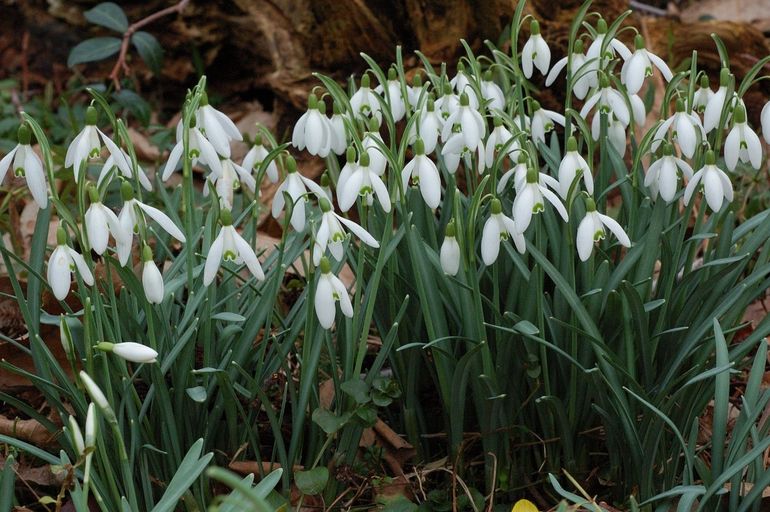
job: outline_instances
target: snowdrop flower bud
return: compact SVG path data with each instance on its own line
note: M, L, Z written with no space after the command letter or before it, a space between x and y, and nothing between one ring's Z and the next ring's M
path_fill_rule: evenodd
M191 165L195 166L199 161L208 166L212 171L221 175L221 169L220 160L216 150L213 146L200 130L195 117L192 117L188 131L188 157L191 161ZM176 138L177 142L170 152L169 157L164 167L160 178L165 181L173 174L183 154L184 149L183 138L183 132L184 128L182 119L177 123L176 132Z
M368 74L364 74L361 79L360 87L353 95L350 100L350 104L352 109L355 114L365 119L372 117L376 118L379 123L382 118L381 103L382 99L370 89L370 78Z
M114 343L106 342L101 342L96 345L96 349L108 352L110 352L130 362L139 363L153 363L157 362L157 352L151 348L139 343L131 342Z
M294 128L292 136L292 144L300 150L305 149L312 155L317 155L323 157L327 156L330 152L332 140L331 128L328 119L320 112L320 106L324 103L319 101L315 94L311 93L308 98L308 109L300 118Z
M559 185L557 181L549 176L539 172L536 168L530 167L527 173L526 179L526 183L516 197L513 204L513 210L516 229L518 233L524 233L531 222L532 215L544 212L545 200L551 203L566 223L568 220L568 215L566 210L557 195L548 189L546 185L558 190Z
M69 432L73 443L79 456L83 455L85 451L85 444L82 432L74 416L70 415L67 421L68 424L67 429Z
M65 354L70 361L75 353L75 349L71 331L67 323L65 315L61 314L60 317L60 341Z
M110 422L117 421L115 414L103 392L100 388L86 372L81 370L79 373L80 379L86 391L93 401L100 409Z
M440 134L444 124L444 120L436 110L435 103L431 95L429 96L425 105L419 114L419 119L411 128L408 143L413 145L418 136L419 130L419 136L424 142L426 154L431 154L435 150L437 143L439 134Z
M371 168L369 154L365 152L361 154L358 162L350 172L348 179L343 184L340 180L340 185L338 189L338 200L340 208L343 212L348 211L355 202L357 197L361 196L368 204L372 206L375 194L385 213L391 210L391 202L387 187L382 180Z
M676 113L668 119L662 123L656 132L651 147L651 151L656 151L662 142L667 131L672 128L672 138L676 140L683 154L688 158L692 158L694 154L699 141L706 138L706 133L698 117L693 114L688 114L684 108L684 104L682 100L677 100L676 105Z
M486 107L490 111L498 110L503 111L505 108L505 97L502 90L493 80L492 71L488 70L484 74L480 86L481 92L483 99L487 102Z
M297 170L297 165L295 160L292 156L288 155L286 159L286 165L287 175L284 181L278 188L275 193L272 204L272 214L274 218L277 218L283 210L285 205L283 193L286 192L293 202L292 214L290 222L296 231L300 231L304 230L305 224L305 204L307 200L306 196L309 190L319 197L328 198L322 188L312 180L301 175Z
M532 114L531 119L531 131L533 142L541 142L545 143L545 134L554 129L554 122L564 126L565 122L564 116L553 111L543 109L538 101L533 100L531 103Z
M460 97L460 107L448 117L442 130L442 140L445 144L442 150L442 155L451 154L461 154L466 151L475 151L483 138L486 134L486 124L478 111L470 106L469 101L469 96L464 92Z
M711 100L715 93L710 89L708 77L705 74L701 76L699 89L694 93L693 102L693 110L699 114L703 114L707 105Z
M24 178L34 200L42 210L48 207L47 189L44 170L40 159L31 147L31 131L25 122L18 128L18 143L0 162L0 183L2 183L9 168L12 168L15 176L20 178Z
M152 251L149 246L145 243L142 253L143 264L142 281L146 299L152 304L159 304L163 301L164 293L164 284L162 275L153 260L153 256Z
M87 186L91 204L85 215L86 236L92 248L98 255L102 255L106 251L110 232L117 241L123 234L118 219L115 213L101 203L97 189L92 183Z
M587 192L592 195L594 186L592 173L586 161L577 151L577 142L574 136L569 136L567 143L567 150L564 157L561 162L558 171L558 176L559 186L558 190L561 197L566 200L570 189L578 174L580 172Z
M445 273L451 276L457 275L459 269L461 254L460 247L455 235L456 228L454 219L451 219L446 228L444 240L440 249L440 261L442 269Z
M413 147L415 156L410 162L406 164L402 172L402 183L404 191L406 191L410 177L413 185L419 186L420 192L426 204L432 209L437 208L440 203L441 197L441 185L439 172L434 162L425 155L425 150L423 140L418 138Z
M617 238L620 243L625 247L631 247L631 242L628 236L618 222L606 215L597 212L595 202L591 197L586 199L586 215L578 226L576 244L579 256L582 262L588 260L591 255L593 249L594 243L599 241L605 238L605 227L609 229Z
M339 301L342 314L350 318L353 318L353 308L347 290L341 280L331 272L331 265L327 257L322 257L319 263L320 275L317 285L314 300L315 311L321 326L325 329L330 329L334 323L336 312L336 302Z
M731 183L727 174L716 166L716 158L713 151L709 150L706 154L704 167L695 173L685 189L684 198L684 204L688 204L694 192L700 183L703 185L706 200L709 207L716 213L720 210L725 198L730 203L733 199L733 189Z
M220 212L220 219L222 227L218 235L209 248L204 268L203 285L207 286L212 283L223 260L232 261L238 265L245 263L249 271L260 281L266 278L253 248L237 231L232 224L232 213L228 210L223 208Z
M346 230L354 234L364 243L374 248L378 248L379 244L369 232L355 222L338 215L333 211L331 203L327 198L319 198L319 205L322 211L322 220L316 235L313 250L313 261L315 265L319 265L322 257L325 253L327 247L337 261L342 261L344 256L342 242L348 237Z
M650 188L651 194L653 199L657 199L658 193L667 203L672 201L676 193L677 184L679 176L678 168L688 181L692 179L693 175L693 170L685 161L675 156L673 152L673 146L667 142L663 147L663 156L652 164L649 168L645 177L644 185Z
M621 72L621 80L626 86L628 94L632 95L639 92L643 84L646 77L652 76L653 70L653 65L658 68L664 79L668 82L674 77L666 63L659 57L646 50L643 37L638 33L635 38L635 51L630 59L626 60L623 65Z
M66 234L63 228L59 227L57 230L57 245L51 255L48 263L47 280L55 297L60 301L65 299L69 292L71 281L71 275L76 269L85 283L91 287L94 283L94 278L83 257L73 249L66 245Z
M241 167L251 173L257 171L269 153L263 144L263 140L262 136L259 132L255 137L254 144L244 157ZM272 160L267 166L266 173L269 179L272 183L276 183L279 178L277 166L275 160Z
M531 78L533 73L533 65L539 70L541 74L546 75L550 65L551 53L547 44L541 35L538 21L533 20L530 25L530 37L523 48L521 60L522 70L526 78Z
M86 125L70 144L65 155L65 167L72 167L76 181L78 181L81 167L90 159L98 157L102 151L102 142L106 147L116 166L120 168L125 175L131 175L130 165L125 159L124 154L112 140L96 127L97 117L97 110L90 105L86 111Z
M753 130L748 126L746 118L746 110L744 106L740 104L735 107L733 114L733 127L725 141L724 150L725 162L729 170L734 170L739 159L745 163L750 162L754 169L759 169L762 162L762 146L759 138Z
M490 206L491 214L484 225L482 234L481 245L482 261L488 266L492 265L497 259L499 252L500 240L507 240L509 236L513 238L514 244L519 252L523 254L526 249L526 242L524 236L516 228L514 221L502 213L502 206L499 199L493 198Z
M585 72L581 72L581 69L586 62L586 57L584 53L584 47L582 39L577 39L574 43L571 61L571 68L568 72L569 79L579 72L579 78L574 82L572 91L578 99L585 99L591 85L591 76ZM546 87L550 87L554 82L563 69L567 66L569 59L567 55L554 64L547 76L545 83Z
M92 401L88 406L85 427L85 435L83 452L86 453L84 473L84 485L87 485L90 480L90 476L92 463L93 454L96 444L97 425L95 409L95 405Z
M406 105L402 96L401 83L398 79L396 68L390 68L388 71L388 75L386 85L384 89L382 85L378 85L374 91L382 96L384 91L384 95L388 100L391 112L394 122L398 122L405 116L406 110Z

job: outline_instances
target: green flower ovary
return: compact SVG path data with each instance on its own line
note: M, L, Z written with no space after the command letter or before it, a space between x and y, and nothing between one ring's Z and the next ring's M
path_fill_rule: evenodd
M536 214L540 213L544 211L544 205L542 202L538 202L533 205L532 210L532 214Z
M226 261L234 261L238 258L237 257L236 253L231 250L226 250L223 255L223 259Z
M23 167L19 167L14 169L14 173L16 177L25 177L25 171Z
M605 237L605 233L603 229L599 229L594 233L593 238L594 242L596 242L604 239Z

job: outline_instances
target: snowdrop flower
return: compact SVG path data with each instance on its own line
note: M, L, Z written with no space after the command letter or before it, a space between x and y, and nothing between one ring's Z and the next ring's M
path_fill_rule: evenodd
M85 214L85 233L92 250L94 250L98 255L102 255L106 250L110 234L112 234L116 241L124 235L117 217L115 213L104 205L100 200L97 188L90 183L88 188L91 204Z
M230 158L230 140L241 141L243 137L237 127L229 117L209 104L207 94L204 92L201 97L199 106L196 112L196 116L197 124L215 149L218 154L226 158Z
M554 128L554 122L564 126L565 120L564 116L555 112L541 108L540 103L533 100L531 103L532 112L530 128L533 142L541 142L545 143L545 134Z
M692 158L695 152L697 146L701 140L705 140L706 134L699 118L692 113L688 114L685 110L683 101L681 99L676 101L676 113L670 117L660 125L655 134L651 148L652 151L656 151L659 146L663 141L668 130L672 128L672 139L676 140L683 154L688 158Z
M597 104L599 108L599 113L604 112L609 114L611 112L624 126L628 126L630 122L630 112L622 94L616 90L610 87L610 83L609 79L606 75L602 75L599 84L599 88L585 103L580 112L581 117L587 120L587 115Z
M453 92L452 86L448 83L444 83L443 94L435 102L435 107L439 112L443 120L445 120L460 107L460 97ZM470 102L470 96L469 98L469 104ZM477 108L477 104L476 106L473 108Z
M557 195L547 188L547 184L558 189L558 182L552 178L538 172L536 168L530 167L527 173L526 179L526 183L517 194L513 204L513 210L516 229L518 233L524 233L530 224L533 214L537 214L544 211L545 200L551 203L566 223L568 220L568 214L564 206L561 202ZM543 182L546 177L551 179Z
M465 70L465 66L462 62L458 62L457 67L457 73L454 78L450 80L450 86L456 91L458 95L464 93L468 94L470 103L474 105L478 108L478 99L476 92L471 83L471 80Z
M693 175L693 169L683 160L674 155L673 146L666 142L663 147L663 156L650 165L645 176L644 185L650 189L652 198L657 199L658 195L668 203L672 201L675 195L680 172L686 177L688 181L692 179Z
M209 248L204 269L203 283L205 287L212 283L223 260L233 262L238 265L244 263L255 278L260 281L264 280L265 276L254 250L251 246L237 231L232 224L232 215L230 210L224 209L219 212L222 226L218 235Z
M710 89L708 77L705 74L701 76L699 89L694 93L692 110L696 111L699 114L704 114L706 107L713 97L715 93Z
M631 107L631 111L634 122L640 127L643 127L647 116L646 109L644 102L637 94L633 94L629 96L629 100Z
M659 57L650 52L645 48L644 39L641 34L637 34L634 41L635 47L635 51L631 57L624 62L621 71L621 82L625 84L628 94L636 94L640 91L646 77L652 76L653 72L653 65L659 70L665 80L668 82L673 78L673 74L665 62Z
M43 166L41 161L30 145L31 139L31 131L25 122L18 128L18 143L0 162L0 183L2 183L9 168L12 168L15 176L24 178L34 200L42 210L48 206L47 188Z
M407 85L407 97L409 105L415 110L423 93L423 92L427 90L422 81L422 76L418 73L413 77L411 86Z
M362 145L369 157L370 161L371 170L379 176L383 175L387 166L387 160L381 147L385 146L383 141L379 133L379 124L375 119L371 119L369 125L368 130L364 135L362 141Z
M114 158L110 155L103 165L97 180L97 185L101 186L102 182L109 176L112 169L117 168L121 175L128 179L133 179L132 165L130 156L121 148L119 148L125 161L129 165L125 168L122 168L117 165ZM145 190L150 191L152 190L152 185L141 166L137 164L137 175L139 183Z
M496 154L505 149L507 155L512 159L517 152L521 151L520 143L515 139L511 133L503 124L502 118L494 116L493 121L494 127L487 140L485 147L485 153L483 161L484 166L480 166L480 171L484 168L490 168L493 166ZM512 143L508 144L512 139Z
M349 101L354 113L365 119L371 117L375 117L379 123L382 118L381 104L382 99L378 95L374 93L370 87L370 79L368 74L364 74L361 79L361 83L360 87L353 95Z
M287 156L286 165L287 175L284 181L276 191L272 204L272 215L276 219L284 209L285 203L283 192L286 192L292 200L291 210L292 212L290 221L292 226L296 231L300 231L304 230L305 224L305 204L307 200L306 196L309 190L314 193L320 198L328 198L322 188L313 181L301 175L297 170L296 162L291 155Z
M338 155L340 155L344 153L348 145L347 134L345 127L342 107L335 101L333 104L333 114L328 123L330 128L331 138L331 151ZM277 176L276 179L272 182L277 182Z
M558 173L558 181L559 185L558 190L561 197L566 200L570 189L576 179L578 179L578 171L583 180L586 191L592 195L594 186L592 173L585 159L577 152L577 142L574 136L569 136L567 143L566 152L559 166Z
M460 154L465 151L475 151L483 138L486 134L486 124L478 111L469 105L469 96L464 92L460 97L460 107L451 114L447 119L443 127L441 137L444 144L442 151L442 155L451 154Z
M605 69L607 61L614 59L616 50L626 62L632 55L630 50L621 42L616 38L612 38L607 44L602 52L602 48L605 44L605 40L607 37L608 27L605 19L599 19L596 28L597 33L596 37L589 47L586 53L586 61L589 62L589 71L588 76L592 86L596 86L599 81L598 73L600 69Z
M482 261L488 266L492 265L498 257L501 240L507 240L510 236L513 240L517 250L522 254L526 251L526 242L523 234L516 229L514 221L502 213L502 206L499 199L495 198L491 202L491 214L484 225L482 234L481 245Z
M335 213L329 200L322 197L319 201L319 205L322 211L322 220L316 235L313 250L313 259L314 265L318 266L328 247L333 257L338 261L342 261L344 256L342 242L349 237L346 230L354 234L364 243L374 248L379 248L379 244L369 232L355 222L340 216Z
M96 441L97 423L95 413L95 405L93 402L88 405L87 411L85 429L85 440L79 426L74 416L69 416L67 428L72 436L75 447L79 456L85 456L85 464L83 480L84 485L88 485L90 480L90 476L93 454Z
M331 149L332 137L332 131L328 118L322 113L321 108L325 109L325 105L323 101L319 101L315 94L311 93L308 99L308 109L300 118L295 125L292 136L292 145L301 150L306 149L312 155L317 155L325 158L329 153Z
M423 140L425 148L426 154L431 154L435 150L439 135L443 127L444 120L436 110L434 100L429 96L424 108L419 113L419 117L416 123L412 124L408 141L409 144L414 144L418 136Z
M105 352L111 352L127 361L140 364L145 363L156 363L158 354L154 349L142 344L134 342L130 342L112 343L104 341L97 344L96 348Z
M715 212L720 211L724 198L730 203L733 199L733 189L729 178L726 173L716 166L716 158L713 151L709 150L706 154L704 167L695 173L685 189L684 198L684 204L687 205L699 184L703 185L706 200L709 207Z
M118 216L121 234L116 238L119 263L124 267L128 262L133 240L133 233L137 231L139 211L143 215L147 215L156 222L170 235L181 242L185 243L185 236L167 215L158 209L135 199L133 190L129 182L122 182L121 187L121 193L124 203L123 207Z
M490 111L503 111L505 108L505 96L502 90L493 80L492 71L488 70L484 74L480 85L481 95L486 102L486 108Z
M327 171L323 172L319 180L320 187L328 198L332 198L333 194L331 189L332 181L329 175L328 169Z
M106 147L115 164L126 175L131 175L131 170L121 151L115 143L96 126L97 112L94 107L89 106L86 111L85 126L69 145L65 157L65 167L72 167L76 182L78 181L81 166L86 163L89 159L98 157L102 149L102 142Z
M764 140L770 145L770 102L766 103L761 112L760 119Z
M163 301L164 293L164 284L162 275L155 263L154 264L152 251L148 245L144 244L142 252L143 267L142 276L142 282L145 295L148 302L152 304L159 304Z
M733 127L725 140L724 151L725 162L729 170L733 171L735 168L739 159L745 163L750 162L753 168L758 170L762 162L762 146L759 138L755 132L748 126L746 119L746 110L744 106L739 104L735 108L733 114Z
M270 152L264 147L263 142L262 135L258 133L255 137L254 144L244 157L242 163L242 167L250 172L257 171ZM279 178L278 169L274 159L267 165L266 172L269 179L272 183L276 183Z
M371 206L373 203L375 194L386 214L391 208L391 203L387 187L379 176L371 169L369 153L362 153L357 164L352 169L348 178L344 183L340 181L338 188L338 201L341 211L346 212L350 209L355 202L358 196L363 197L367 204Z
M413 147L415 155L413 159L405 165L401 175L404 193L406 192L410 177L413 185L419 186L420 192L426 204L432 209L437 208L440 203L441 197L441 185L439 172L434 162L425 155L424 142L418 138Z
M213 172L208 176L208 179L214 187L220 200L221 207L231 209L233 202L233 194L242 184L253 193L256 193L256 181L249 171L238 165L228 158L221 160L221 175ZM208 196L208 186L204 190L204 197Z
M582 39L578 39L574 42L573 51L571 57L571 69L568 70L568 76L571 80L574 76L578 75L578 79L573 82L572 87L572 91L578 99L584 99L589 91L591 84L591 80L590 75L581 69L586 62L586 57L584 53L584 47ZM547 76L545 83L546 87L550 87L564 68L569 64L569 57L565 56L554 64Z
M577 232L576 245L581 261L587 261L590 257L595 243L605 238L606 234L605 227L609 229L616 237L622 246L627 247L631 247L631 242L628 236L618 222L606 215L599 213L596 209L595 201L591 198L586 198L586 215L579 224Z
M613 113L609 113L607 120L607 136L611 145L622 158L626 151L626 126L615 117ZM591 127L593 140L598 141L601 135L601 116L596 114L593 118Z
M533 65L545 76L548 72L550 64L551 54L550 50L546 42L541 35L538 21L533 20L530 25L530 36L523 49L521 59L522 70L526 78L531 78L533 74Z
M214 147L204 135L197 126L194 116L190 122L188 130L188 157L191 161L191 165L195 166L199 161L206 165L214 172L221 173L220 159ZM176 128L176 136L177 142L170 152L168 160L165 165L162 172L161 179L166 182L176 168L183 154L184 149L183 138L183 133L184 127L181 119Z
M460 247L455 235L456 230L454 218L447 225L444 239L440 248L440 264L445 274L452 276L458 275L461 255Z
M704 119L703 126L705 133L709 133L716 128L719 124L723 111L728 100L727 95L728 89L732 76L727 68L723 68L720 72L720 85L716 93L713 94L709 100L704 111Z
M406 111L406 104L402 95L401 82L398 80L396 68L389 68L385 89L381 84L375 88L375 92L386 98L390 106L391 114L395 123L404 118ZM385 95L382 94L384 90Z
M55 297L61 301L65 299L69 292L71 281L71 275L76 269L85 283L91 287L94 283L94 278L82 255L66 245L66 234L63 228L60 226L57 230L57 246L53 251L48 262L47 276L47 280Z
M106 397L98 385L94 381L85 371L81 370L79 374L83 386L93 402L97 405L108 418L115 419L115 415Z
M496 190L498 194L502 194L511 178L513 178L515 191L518 194L520 190L520 186L526 183L526 177L528 169L528 158L526 153L520 152L515 166L504 173L499 180Z
M340 171L337 183L337 195L338 203L340 203L342 194L341 192L344 188L345 184L356 170L358 166L356 159L356 148L352 145L347 148L346 155L346 162Z
M336 312L336 302L339 301L341 313L349 318L353 318L353 308L347 290L341 280L331 272L331 265L327 257L322 257L319 264L320 274L316 288L314 300L314 304L316 312L320 325L325 329L330 329L334 323Z

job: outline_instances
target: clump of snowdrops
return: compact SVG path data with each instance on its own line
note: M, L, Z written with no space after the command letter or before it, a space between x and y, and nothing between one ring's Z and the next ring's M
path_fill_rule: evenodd
M717 78L698 69L697 55L679 72L649 50L635 29L591 12L587 1L572 25L567 56L554 60L537 21L523 16L522 0L512 21L511 54L489 45L486 55L476 56L467 45L453 75L420 55L424 66L407 79L398 49L396 63L386 70L363 54L370 69L344 87L321 74L288 143L280 144L262 127L243 160L233 162L231 145L243 136L230 119L208 103L204 80L188 94L169 156L152 181L139 165L125 127L98 92L59 166L37 122L26 114L19 130L19 146L0 161L0 171L24 178L40 210L29 263L3 252L7 266L26 273L26 292L13 280L29 332L38 375L34 381L61 419L58 425L17 400L13 402L52 430L63 430L59 458L10 437L0 440L72 471L68 491L81 509L91 493L102 510L157 509L185 495L203 505L212 499L212 489L200 475L213 456L205 450L308 468L295 476L301 491L334 500L342 488L328 468L356 464L360 434L389 405L390 423L416 446L422 462L450 454L463 478L485 491L486 501L511 499L546 481L551 498L581 502L579 482L596 468L612 497L633 507L698 502L703 510L719 506L726 483L764 488L769 480L761 458L770 441L758 417L770 395L759 390L755 368L729 445L726 432L730 373L755 351L762 362L770 321L762 321L746 339L732 340L747 307L770 286L770 225L765 212L739 223L732 209L732 173L753 172L764 164L759 128L749 126L743 97L770 58L763 58L739 83L730 72L729 58L717 37L723 69ZM72 378L59 366L39 336L40 323L60 323ZM276 246L258 251L257 224L263 206L283 224L284 235ZM324 159L327 167L319 183L306 177L293 155L303 151ZM564 104L555 112L536 100L540 86L564 89ZM39 310L42 289L48 286L67 313L58 318ZM714 404L711 445L699 445L698 424L708 404ZM287 305L278 300L288 272L303 285L298 299ZM728 497L731 511L757 507L760 494L750 491ZM335 386L334 402L322 405L317 389L322 371ZM264 179L280 184L270 205L262 205L258 191ZM268 380L279 371L288 375L274 401L268 394ZM61 198L52 184L57 177L75 183L73 197ZM56 245L44 263L46 236L56 218ZM770 143L770 106L762 109L762 136ZM197 166L207 172L202 192L196 189L191 171ZM383 341L377 355L366 352L372 333ZM272 437L253 425L266 415ZM444 443L427 442L425 434L445 433ZM288 490L292 473L272 478ZM181 184L165 185L181 166ZM521 27L529 26L529 37L519 49ZM291 417L291 435L284 436L283 423ZM100 111L110 127L98 128ZM30 145L34 135L43 160ZM340 278L345 267L356 279ZM710 465L700 457L709 448Z

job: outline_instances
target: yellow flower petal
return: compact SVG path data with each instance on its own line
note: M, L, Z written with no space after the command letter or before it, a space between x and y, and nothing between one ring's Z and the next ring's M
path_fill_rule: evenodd
M530 501L525 499L522 499L515 503L512 509L512 512L539 512L536 506Z

